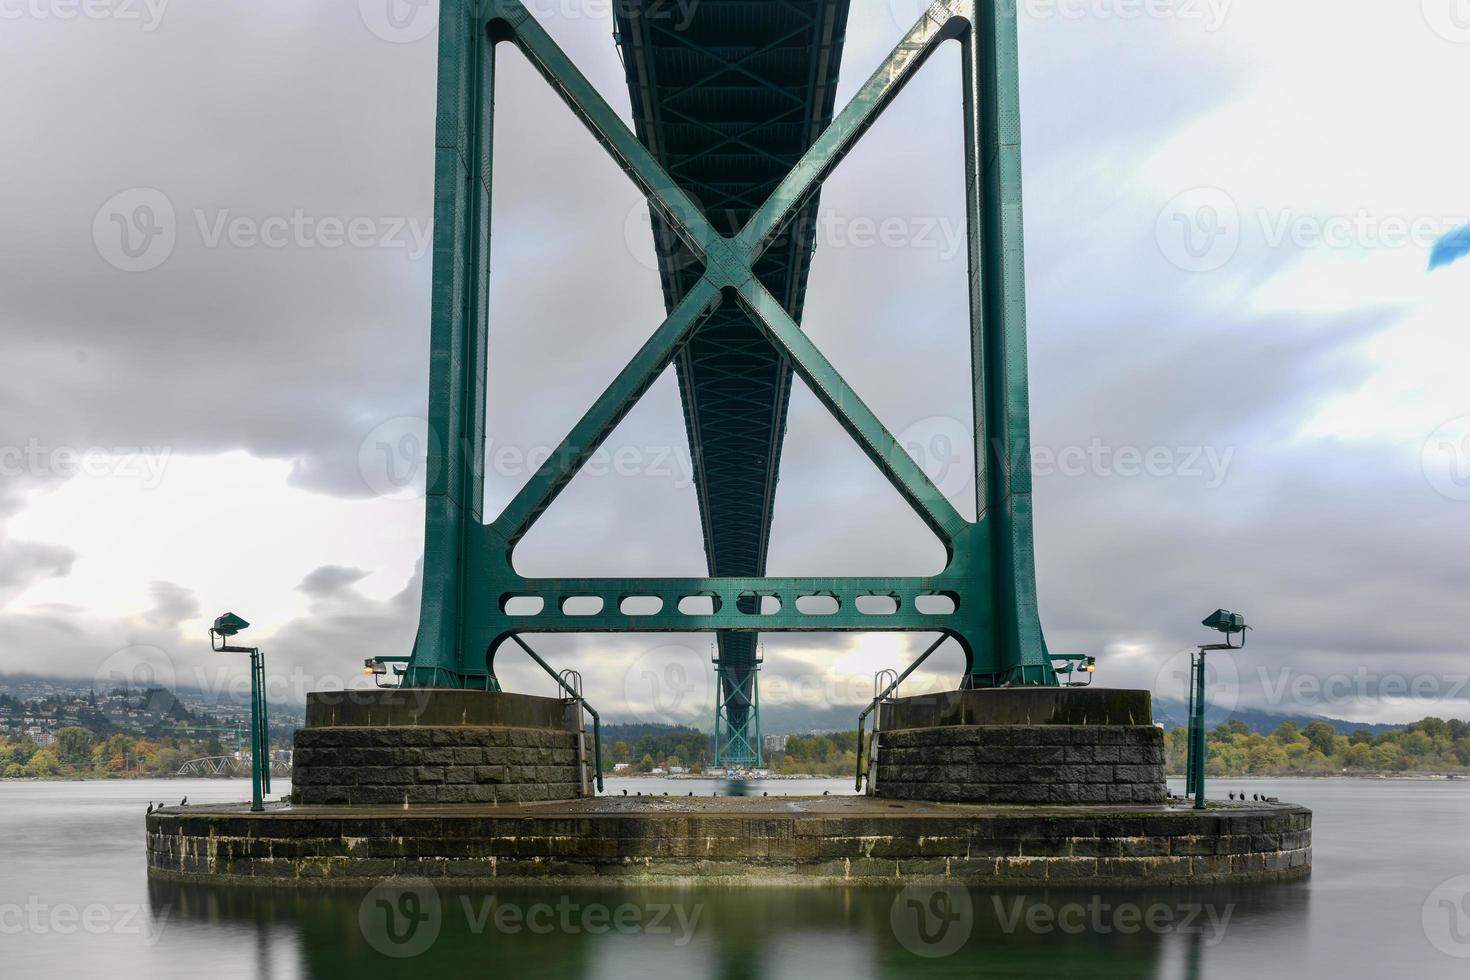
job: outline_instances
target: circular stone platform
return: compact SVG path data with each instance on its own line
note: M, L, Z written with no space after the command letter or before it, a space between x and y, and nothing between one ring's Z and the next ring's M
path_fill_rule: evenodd
M745 885L878 885L939 880L975 885L1037 884L1091 887L1262 881L1306 876L1311 869L1311 811L1289 804L1212 805L1201 812L1183 805L1131 806L1002 807L849 797L669 797L615 797L481 807L295 806L278 803L255 815L245 805L168 807L146 817L149 874L169 879L275 885L360 886L398 874L472 884L673 884L703 881Z

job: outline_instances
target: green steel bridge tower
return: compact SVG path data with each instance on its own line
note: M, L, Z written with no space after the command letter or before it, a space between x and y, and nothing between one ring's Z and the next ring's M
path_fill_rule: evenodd
M631 128L602 98L519 0L444 0L441 6L431 329L430 431L423 594L419 630L404 682L408 686L498 689L494 656L506 640L543 632L710 632L716 634L716 758L730 766L759 762L758 635L763 632L880 630L937 633L958 641L967 661L961 687L1056 684L1038 617L1033 558L1015 7L1009 0L937 0L898 38L890 55L840 110L834 100L848 13L847 0L704 0L672 19L669 5L653 0L617 4L616 29L634 110ZM515 45L646 197L651 213L667 316L497 518L482 515L495 65L501 43ZM812 250L802 230L814 218L821 184L934 52L949 41L958 45L962 63L966 207L977 520L961 515L799 327ZM699 578L525 578L510 559L518 542L663 371L676 368L694 471L709 574ZM946 547L947 566L930 577L770 577L765 572L792 372L799 376Z

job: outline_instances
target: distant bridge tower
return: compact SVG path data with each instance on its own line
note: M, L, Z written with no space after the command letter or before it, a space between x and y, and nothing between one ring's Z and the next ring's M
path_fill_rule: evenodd
M495 654L508 637L540 632L712 632L716 634L721 761L759 760L756 643L759 632L879 630L942 633L960 642L967 660L961 687L1056 683L1039 624L1033 566L1016 27L1012 0L938 0L917 21L847 105L834 114L834 94L847 16L847 0L697 4L678 27L654 15L654 2L618 5L617 31L632 97L634 128L608 106L519 0L443 0L441 11L429 422L437 453L430 458L421 621L405 684L496 689ZM516 45L649 200L668 315L498 517L482 516L495 53L500 43ZM784 234L813 213L821 184L937 48L952 40L961 54L977 521L960 514L799 327L810 256L801 235ZM525 578L513 570L511 551L668 365L676 368L693 457L709 574L700 578ZM769 577L765 573L782 437L794 370L945 546L947 567L932 577ZM813 597L828 609L799 609L798 600ZM636 615L622 611L631 598L641 598ZM885 608L857 608L869 596Z

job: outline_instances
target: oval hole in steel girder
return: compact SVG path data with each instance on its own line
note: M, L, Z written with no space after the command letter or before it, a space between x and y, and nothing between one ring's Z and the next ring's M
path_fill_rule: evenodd
M827 593L817 593L798 596L795 601L797 612L806 615L832 615L840 611L840 602L835 594Z
M958 597L956 593L940 592L917 594L914 599L914 607L917 612L924 615L947 615L955 613L958 607Z
M781 602L778 596L773 594L750 592L741 592L737 598L737 608L742 614L765 616L773 615L779 612L781 608Z
M604 602L602 596L592 595L571 595L562 597L560 607L562 614L568 616L589 616L598 614L603 610Z
M539 615L545 607L545 598L538 595L506 595L501 598L501 609L504 614L510 616L530 616Z
M663 609L664 600L658 595L626 595L619 600L619 612L627 616L655 615Z
M720 610L721 604L719 597L712 593L700 593L682 596L678 602L678 611L682 614L692 616L709 616L717 614Z
M868 594L858 596L855 601L855 607L860 614L867 615L893 615L898 611L899 603L897 595L891 594Z

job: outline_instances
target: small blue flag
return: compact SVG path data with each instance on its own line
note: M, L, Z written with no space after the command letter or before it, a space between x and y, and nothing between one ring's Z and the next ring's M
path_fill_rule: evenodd
M1450 264L1470 254L1470 223L1460 228L1448 233L1435 243L1430 255L1429 271Z

